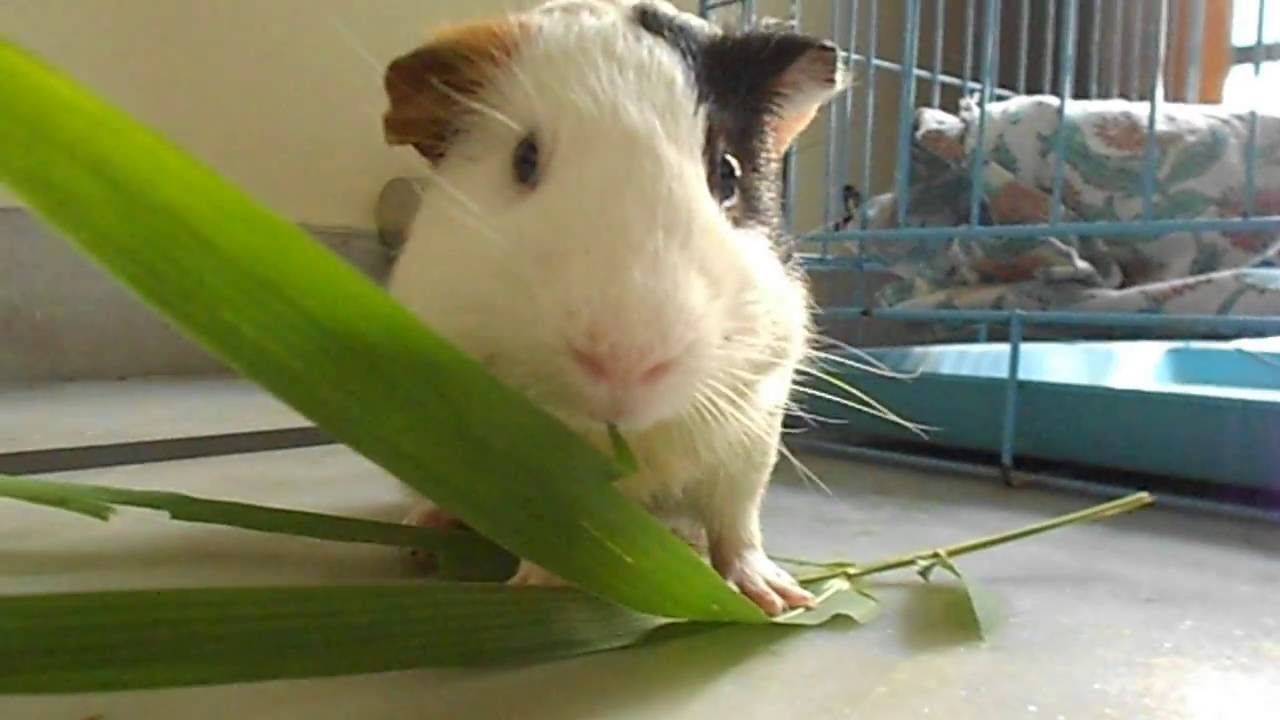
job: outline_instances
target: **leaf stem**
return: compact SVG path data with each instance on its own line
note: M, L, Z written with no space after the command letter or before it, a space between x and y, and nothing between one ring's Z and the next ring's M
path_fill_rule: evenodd
M816 563L800 563L814 567L827 568L820 572L798 578L801 582L811 582L838 577L855 579L916 566L921 562L941 558L952 558L988 549L1071 525L1099 520L1136 510L1153 503L1154 499L1149 492L1140 492L1125 497L1019 529L952 545L903 555L864 565L850 562Z

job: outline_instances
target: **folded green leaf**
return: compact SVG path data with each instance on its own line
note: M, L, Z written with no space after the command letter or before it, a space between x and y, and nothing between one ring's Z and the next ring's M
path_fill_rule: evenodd
M977 637L985 639L992 635L1002 615L998 597L983 586L966 577L944 552L939 551L933 558L919 561L917 572L927 582L931 582L932 574L936 569L941 568L956 579L960 584L966 623Z
M500 580L510 576L517 560L501 548L470 532L439 530L317 513L201 498L173 492L148 491L61 482L39 479L0 475L0 496L73 511L103 520L107 520L117 505L162 511L179 521L227 526L250 530L336 541L414 548L430 551L438 558L441 578L457 580Z
M869 623L879 616L880 606L877 599L845 577L826 579L807 586L814 594L818 602L817 606L811 609L797 609L775 618L775 623L804 626L815 626L823 624L835 617L841 616L849 618L861 624Z
M481 365L434 334L372 282L292 224L260 207L242 192L159 137L12 44L0 41L0 180L71 237L80 248L196 340L341 441L455 514L479 533L592 592L640 611L666 616L717 621L766 622L765 615L729 587L679 539L610 485L620 472L613 463L518 392L497 381Z

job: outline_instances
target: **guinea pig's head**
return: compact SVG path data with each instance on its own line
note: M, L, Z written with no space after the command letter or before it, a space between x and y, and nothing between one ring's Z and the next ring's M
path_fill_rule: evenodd
M822 104L842 89L846 74L840 52L829 43L775 28L730 35L663 2L627 0L556 0L537 9L445 30L389 65L384 82L390 103L383 122L388 143L411 146L425 159L427 181L416 222L389 281L392 293L429 325L566 420L642 428L683 415L719 396L719 404L800 359L807 339L809 300L798 273L783 260L785 241L779 227L781 158Z

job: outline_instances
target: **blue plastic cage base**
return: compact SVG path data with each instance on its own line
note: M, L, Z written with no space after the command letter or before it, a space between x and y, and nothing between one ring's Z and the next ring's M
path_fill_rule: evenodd
M912 380L896 380L854 370L840 370L841 379L864 391L902 417L938 428L930 434L930 444L961 450L1000 454L1006 432L1011 430L1013 457L1065 462L1272 492L1280 490L1280 342L1280 338L1226 341L1022 342L1017 371L1017 402L1012 424L1005 421L1010 359L1009 345L982 343L872 349L867 352L894 371L920 374ZM804 407L813 414L848 421L841 427L849 433L896 441L916 440L915 435L875 417L851 411L831 401L805 395ZM822 381L810 380L805 383L818 388Z

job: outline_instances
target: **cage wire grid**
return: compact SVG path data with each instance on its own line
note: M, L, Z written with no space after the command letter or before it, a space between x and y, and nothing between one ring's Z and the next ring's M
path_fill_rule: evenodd
M1015 470L1020 358L1028 327L1161 329L1187 338L1208 332L1232 335L1280 335L1280 317L1016 310L908 309L876 306L867 296L865 272L878 267L863 256L863 241L1032 239L1063 236L1137 240L1175 233L1237 232L1280 233L1280 216L1257 213L1258 109L1250 110L1242 213L1232 218L1162 219L1155 214L1155 177L1162 154L1156 136L1157 120L1172 82L1180 82L1181 102L1198 103L1203 76L1207 0L1135 2L1119 0L1035 0L1043 22L1032 23L1032 0L819 0L830 5L829 36L845 54L858 82L830 103L824 142L824 184L822 201L823 228L809 232L796 228L795 209L799 191L794 146L784 158L784 220L802 249L798 259L809 270L850 269L860 274L850 302L823 305L818 318L872 318L913 323L928 322L971 328L979 342L988 341L990 328L1006 330L1008 347L998 471L1007 481ZM1025 95L1037 78L1042 91L1056 100L1058 122L1052 136L1052 180L1048 222L992 226L982 222L986 142L973 142L969 158L968 224L948 227L908 226L914 113L918 107L940 107L946 87L970 97L977 105L977 138L986 138L989 103ZM1141 218L1130 221L1074 221L1064 218L1066 114L1073 100L1111 97L1141 99L1146 106L1146 140L1142 161ZM891 189L898 200L894 227L871 227L867 202L849 213L849 189L872 190L878 85L895 81L899 87ZM1269 40L1270 5L1280 0L1257 0L1256 30L1250 48L1234 43L1232 63L1250 63L1255 78L1260 78L1264 61L1280 59L1280 38ZM754 0L699 0L699 13L721 25L747 30L755 23L761 3ZM967 462L818 442L824 449L876 459L968 472L990 469ZM944 55L947 9L963 7L962 59L959 72L947 72ZM1012 82L998 83L1002 29L1014 22L1016 57ZM883 22L886 7L901 13L900 58L886 57L879 47L893 30ZM776 0L793 27L800 27L802 6L819 7L817 0ZM1168 77L1167 54L1177 42L1186 66L1181 78ZM1092 18L1084 35L1080 31L1080 10L1087 2ZM1042 55L1039 67L1032 67L1029 50L1037 45ZM1224 509L1220 503L1183 499L1189 504ZM853 160L859 160L861 178L851 178ZM932 16L930 37L924 37L926 12ZM854 251L840 256L831 252L842 245ZM1087 61L1082 63L1077 50L1087 46ZM1090 485L1057 477L1058 484ZM862 135L854 137L854 121L861 123ZM1149 62L1149 78L1136 69ZM1112 495L1116 490L1094 486L1093 490ZM1109 52L1109 68L1099 60ZM847 226L837 230L843 214Z

